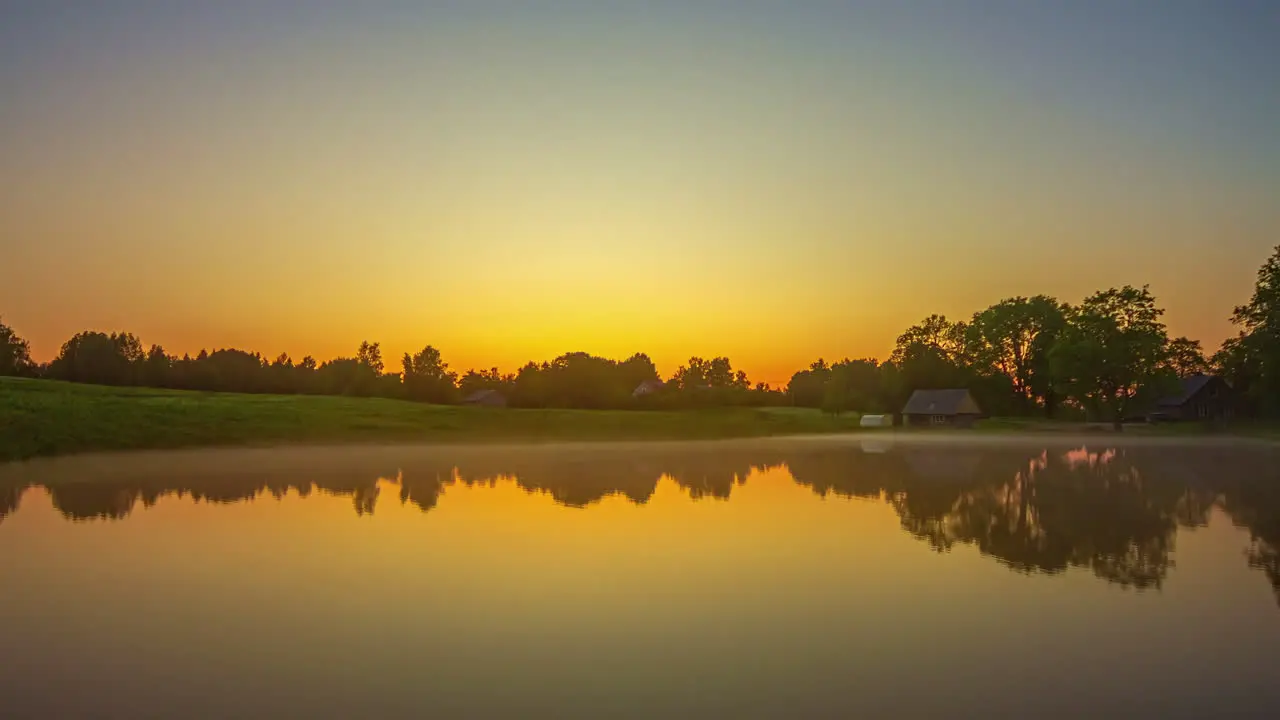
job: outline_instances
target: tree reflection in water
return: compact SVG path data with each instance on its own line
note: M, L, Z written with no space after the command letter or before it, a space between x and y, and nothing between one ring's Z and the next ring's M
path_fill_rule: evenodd
M16 511L25 488L21 486L15 485L8 486L0 485L0 522L2 522L6 516Z
M317 491L350 498L358 515L375 513L382 480L398 487L400 502L431 511L450 485L487 486L505 478L530 493L545 493L562 505L582 508L614 495L642 505L649 501L662 478L669 478L694 499L725 499L754 472L780 467L817 495L884 500L896 511L903 529L941 553L963 543L1021 573L1059 573L1071 568L1087 569L1108 582L1135 588L1160 588L1169 573L1178 528L1204 526L1217 508L1252 535L1246 556L1250 565L1265 572L1280 600L1280 450L1266 446L1047 446L903 442L869 450L850 444L662 444L640 448L615 445L557 447L491 452L479 449L417 454L397 460L396 450L360 455L352 462L248 463L235 469L150 471L120 478L81 478L65 471L50 478L31 476L26 465L0 467L0 522L16 511L24 489L30 485L46 487L56 509L70 521L125 518L140 503L146 509L167 495L210 503L231 503Z

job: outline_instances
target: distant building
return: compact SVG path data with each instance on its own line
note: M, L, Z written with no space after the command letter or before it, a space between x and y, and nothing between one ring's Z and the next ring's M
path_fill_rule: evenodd
M1235 399L1233 390L1229 384L1219 376L1202 374L1196 374L1180 379L1181 386L1178 393L1159 400L1152 412L1148 414L1148 420L1153 422L1166 421L1189 421L1200 420L1208 422L1215 422L1228 420L1233 416Z
M982 412L967 389L941 389L939 390L915 390L902 411L905 424L917 426L944 426L971 427L976 420L982 416Z
M638 385L634 390L632 394L633 398L638 398L656 393L664 389L665 383L660 380L646 380Z
M468 405L495 407L504 407L508 404L504 395L498 391L493 389L484 389L471 394L463 399L463 404Z

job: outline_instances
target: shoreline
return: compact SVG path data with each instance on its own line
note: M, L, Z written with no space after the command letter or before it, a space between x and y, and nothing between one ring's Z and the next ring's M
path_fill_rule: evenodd
M566 455L574 459L597 458L634 453L680 451L710 452L755 449L802 452L838 449L852 449L871 454L900 450L1013 448L1038 447L1057 449L1082 447L1137 448L1187 448L1280 447L1280 439L1237 434L1161 435L1138 433L1094 433L931 430L871 430L809 434L699 438L578 439L566 438L477 438L442 441L368 439L224 444L101 449L0 460L0 472L74 468L90 475L109 474L113 461L127 461L135 473L140 462L171 470L176 467L195 468L184 472L200 476L204 468L195 460L239 460L251 465L265 461L266 466L312 466L316 469L328 468L328 461L338 458L380 459L467 458L515 453L531 457Z
M1272 442L1280 440L1276 426L1244 424L1213 433L1198 425L1130 426L1118 433L1100 424L1027 418L990 418L974 428L861 428L857 412L833 416L814 409L787 407L729 407L680 410L641 410L529 409L431 405L391 399L320 396L230 394L81 385L51 381L0 379L0 464L37 458L199 449L256 449L389 446L484 447L567 445L650 444L698 441L770 441L784 439L840 438L848 442L943 441L976 445L994 443L1180 444L1218 440Z

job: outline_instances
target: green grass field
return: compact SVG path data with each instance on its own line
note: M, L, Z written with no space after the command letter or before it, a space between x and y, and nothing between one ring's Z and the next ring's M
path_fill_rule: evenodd
M788 408L731 408L664 412L649 411L533 410L440 406L377 398L230 394L100 386L0 377L0 461L89 451L297 443L409 441L440 442L502 441L707 439L843 432L857 429L857 414L830 417L815 410Z

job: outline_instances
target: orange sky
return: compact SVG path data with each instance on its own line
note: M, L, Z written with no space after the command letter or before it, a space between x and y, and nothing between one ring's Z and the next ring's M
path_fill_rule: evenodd
M691 355L727 355L753 379L779 383L818 357L886 356L901 328L935 311L960 319L1008 295L1050 293L1072 302L1107 285L1151 283L1173 333L1199 338L1211 352L1231 331L1227 319L1280 234L1280 125L1268 47L1243 25L1208 26L1187 12L1126 9L1101 26L1085 14L1010 16L1007 27L973 15L894 10L731 11L660 4L646 15L565 2L544 13L425 6L420 12L300 4L291 14L235 8L180 11L158 4L142 16L23 12L0 33L0 258L0 314L48 361L67 337L83 329L126 330L177 353L227 346L323 359L352 354L361 340L380 341L391 367L402 352L434 343L455 368L516 366L577 350L617 357L647 351L666 375Z

